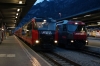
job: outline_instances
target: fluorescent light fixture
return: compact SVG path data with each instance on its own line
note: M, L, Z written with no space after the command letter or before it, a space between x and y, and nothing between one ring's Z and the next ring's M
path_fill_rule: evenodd
M9 28L16 28L14 27L6 27Z
M84 15L87 16L92 16L90 15Z
M98 23L99 26L100 24L100 22L96 22Z
M96 22L99 24L100 24L100 22Z
M85 15L84 17L86 17Z
M78 18L74 18L72 19L76 19Z

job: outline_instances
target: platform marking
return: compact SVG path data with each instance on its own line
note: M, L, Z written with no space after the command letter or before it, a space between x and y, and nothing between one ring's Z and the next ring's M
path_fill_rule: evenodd
M0 57L15 57L15 54L0 54Z
M15 57L15 54L7 54L7 57Z
M0 54L0 57L6 57L6 54Z

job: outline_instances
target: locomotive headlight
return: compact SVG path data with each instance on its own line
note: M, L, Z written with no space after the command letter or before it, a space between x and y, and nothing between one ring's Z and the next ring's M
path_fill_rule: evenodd
M87 43L89 41L86 40L85 42Z
M55 39L54 43L58 43L57 39L56 41Z
M75 41L71 40L71 44L72 43Z
M39 40L36 40L35 43L39 43Z

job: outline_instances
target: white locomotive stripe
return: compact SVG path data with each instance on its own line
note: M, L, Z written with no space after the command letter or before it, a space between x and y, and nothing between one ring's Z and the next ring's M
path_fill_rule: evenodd
M33 66L41 66L37 59L30 54L27 49L23 46L19 40L15 37L21 47L28 57L32 63Z

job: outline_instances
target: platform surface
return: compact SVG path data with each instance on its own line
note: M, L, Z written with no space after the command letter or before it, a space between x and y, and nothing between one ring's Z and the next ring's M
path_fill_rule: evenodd
M0 46L0 66L51 66L51 65L38 55L30 48L28 46L24 45L18 40L16 36L9 36L8 38L4 40Z

